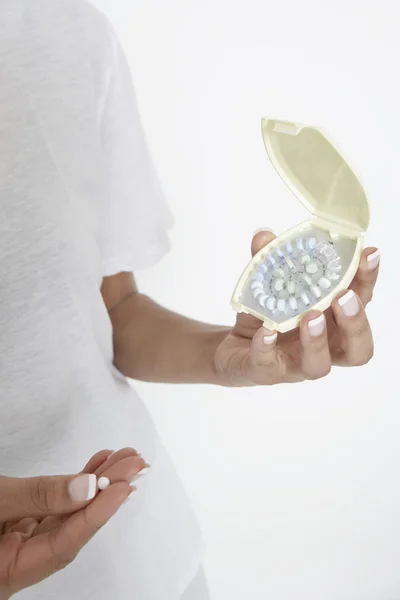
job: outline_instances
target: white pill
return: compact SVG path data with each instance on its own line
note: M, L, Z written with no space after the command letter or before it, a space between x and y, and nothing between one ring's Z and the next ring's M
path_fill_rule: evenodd
M327 273L327 277L331 280L338 280L340 278L339 274L334 271L328 271Z
M270 297L267 302L267 308L272 311L273 310L275 309L276 303L276 299L272 297Z
M263 274L267 273L268 269L268 268L265 264L261 264L257 266L257 271L263 273Z
M265 294L264 293L261 297L260 295L259 301L258 299L260 305L265 308L265 304L268 298L269 297Z
M325 290L327 290L331 287L331 283L328 278L323 277L319 280L319 286Z
M261 295L265 294L265 292L263 288L257 288L253 293L253 297L256 298L260 297Z
M263 273L257 272L253 275L253 281L263 281L264 279Z
M309 249L314 249L316 247L317 241L316 239L312 237L307 240L307 245Z
M279 299L277 305L278 311L283 312L285 312L286 307L286 303L284 299Z
M258 288L260 288L262 289L264 284L263 283L262 281L254 281L251 285L251 289L254 290Z
M301 260L301 263L304 264L309 263L311 261L311 257L308 255L304 255Z
M109 487L111 482L110 481L107 477L100 477L98 481L98 487L100 491L104 490Z
M296 286L292 281L287 284L287 289L290 294L294 294L296 290Z
M312 274L314 274L318 272L318 267L317 263L313 262L309 262L311 263L307 264L306 269L307 273Z
M291 298L290 296L289 302L290 306L293 311L297 310L298 306L298 304L296 299L293 295Z
M276 253L279 258L284 258L284 255L280 248L278 248L280 247L276 248Z
M311 278L307 275L303 275L303 279L307 285L311 285L312 283L312 282Z
M306 292L302 292L301 297L303 301L306 306L310 304L309 298Z
M288 257L286 259L287 264L292 271L296 271L296 268L292 260Z
M285 273L284 273L283 269L279 268L275 270L274 275L278 277L284 277Z
M331 261L329 262L327 266L329 270L340 271L342 268L339 259L335 259L337 260Z
M291 241L288 241L286 244L286 248L289 254L292 254L293 250L293 247Z
M275 290L279 292L282 291L285 285L285 284L284 280L280 279L282 280L277 280L274 286Z
M304 251L303 239L301 238L297 238L296 243L297 247L300 251Z
M321 296L321 292L319 288L317 286L313 285L312 285L310 289L315 298L319 299Z

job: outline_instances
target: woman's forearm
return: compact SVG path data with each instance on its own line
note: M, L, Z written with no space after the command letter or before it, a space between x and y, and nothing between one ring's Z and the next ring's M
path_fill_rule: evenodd
M144 295L138 293L130 296L110 312L114 335L114 365L127 377L144 381L171 383L200 383L219 384L218 377L214 364L214 357L217 347L229 332L229 328L209 325L189 319L163 308Z

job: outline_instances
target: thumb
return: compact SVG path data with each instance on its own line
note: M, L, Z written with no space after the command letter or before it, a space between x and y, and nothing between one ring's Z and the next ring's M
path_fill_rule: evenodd
M251 251L252 257L263 248L273 241L277 237L270 228L264 227L255 231L252 241L251 246Z
M250 315L241 313L237 315L237 320L234 329L234 334L251 339L260 328L260 320ZM251 251L252 257L276 238L276 235L272 232L270 228L265 227L257 230L254 234L251 245Z
M97 492L97 479L95 474L81 474L73 476L62 476L27 478L20 479L16 478L0 477L0 522L21 519L27 517L39 517L69 514L81 509L86 503L94 498Z

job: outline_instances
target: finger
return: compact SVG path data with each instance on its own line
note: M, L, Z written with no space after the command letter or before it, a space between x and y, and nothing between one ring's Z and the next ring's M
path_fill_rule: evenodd
M132 449L125 449L117 453L119 456L115 460L113 454L114 464L110 464L112 459L106 461L96 473L98 480L98 485L103 490L116 483L123 482L130 484L135 481L140 477L146 474L150 466L141 457L132 455ZM66 516L50 516L42 521L35 531L35 535L39 535L50 532L60 525L64 521L70 517ZM118 458L125 455L127 458Z
M101 473L96 474L99 476L98 482L100 489L104 489L112 483L126 481L129 483L135 480L140 475L144 475L150 467L141 457L128 457L119 461L110 467L104 468L102 467Z
M334 364L340 364L350 366L360 366L365 364L372 358L374 349L372 332L362 303L358 296L351 289L333 302L332 309L339 333L339 345L341 351L335 359Z
M116 513L134 490L125 482L120 482L111 486L101 494L97 496L94 502L84 509L73 515L61 526L59 530L51 534L53 541L53 550L56 555L64 558L68 558L77 554L92 538Z
M326 321L325 315L314 311L312 311L303 318L300 327L300 338L302 350L302 358L301 369L305 379L312 380L316 380L328 375L331 370L331 357L328 344Z
M251 253L253 257L256 254L263 248L273 241L277 236L268 228L263 228L256 231L253 237L251 245Z
M117 464L121 461L127 458L132 458L143 461L142 457L135 449L131 448L125 448L114 453L101 465L96 469L95 473L98 478L104 473L104 471Z
M26 542L23 549L18 555L15 567L19 572L24 574L24 579L32 585L65 567L72 562L80 551L103 526L113 517L122 505L134 491L127 483L118 483L111 486L101 494L97 496L93 502L68 518L59 528L45 535L34 537Z
M380 257L380 253L378 249L374 248L368 248L363 251L360 262L359 268L353 281L350 287L359 297L364 306L365 306L371 301L379 273Z
M38 520L31 518L25 518L16 523L10 528L9 533L14 533L16 532L24 534L30 537L37 528L39 524Z
M93 499L97 492L97 480L95 474L81 474L73 476L41 477L20 479L14 478L0 478L0 517L1 521L17 520L27 517L42 517L50 515L67 514L78 510L88 502Z
M82 473L88 473L86 474L94 473L114 452L113 450L102 450L95 454L86 465L82 471Z
M51 516L47 517L40 522L36 528L33 535L36 536L45 534L55 530L55 529L60 527L60 525L68 519L70 515L64 515L60 516Z
M252 383L259 385L271 385L282 382L286 371L286 362L284 356L280 351L277 345L278 333L269 331L262 326L254 336L252 341L248 369Z
M253 316L242 313L238 313L234 331L237 335L251 339L259 328L260 328L261 324L260 320ZM253 237L251 245L251 252L253 256L276 238L275 234L267 228L263 228L257 231L256 231Z

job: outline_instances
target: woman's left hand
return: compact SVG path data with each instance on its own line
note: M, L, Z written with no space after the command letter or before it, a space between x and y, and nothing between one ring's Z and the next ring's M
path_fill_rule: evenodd
M239 314L235 325L218 347L214 357L215 367L222 384L229 386L273 385L279 383L290 383L318 379L328 375L332 366L361 366L369 362L373 355L373 338L365 307L371 301L379 270L379 252L374 248L368 248L363 251L358 272L348 290L339 294L329 309L323 314L317 311L310 311L303 319L299 328L284 334L267 331L255 317L244 314ZM276 237L270 232L262 231L255 236L252 243L252 251L253 255Z

